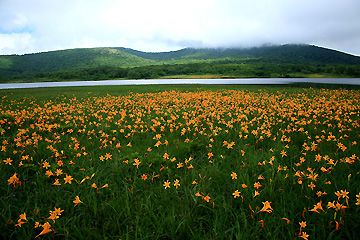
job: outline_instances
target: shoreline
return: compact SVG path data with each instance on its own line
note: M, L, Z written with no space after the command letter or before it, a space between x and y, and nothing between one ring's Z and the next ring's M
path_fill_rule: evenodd
M4 83L0 84L0 89L10 89L31 88L54 87L68 87L91 86L106 86L129 85L156 85L163 84L167 85L190 84L219 85L284 85L298 83L332 84L360 85L360 78L247 78L245 79L150 79L128 80L109 80L87 81L79 81L57 82L44 82L22 83Z

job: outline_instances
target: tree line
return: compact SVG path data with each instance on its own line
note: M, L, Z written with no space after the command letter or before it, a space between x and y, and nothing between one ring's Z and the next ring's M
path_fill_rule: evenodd
M107 66L89 68L78 70L72 70L52 72L28 73L20 74L16 74L12 76L0 76L0 82L6 82L18 80L25 81L49 81L86 80L121 79L149 79L180 75L214 75L222 77L305 77L311 74L326 74L335 77L360 77L360 65L342 65L320 64L304 64L270 63L265 63L257 60L239 61L224 60L219 62L207 63L175 64L167 64L128 68L113 67Z

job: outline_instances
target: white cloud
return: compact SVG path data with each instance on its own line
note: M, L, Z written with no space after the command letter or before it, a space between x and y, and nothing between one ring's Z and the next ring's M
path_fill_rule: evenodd
M306 43L320 45L355 54L360 56L360 48L358 44L360 37L359 27L360 23L360 1L356 0L310 0L295 1L279 0L259 0L255 1L233 0L131 0L55 0L51 1L45 0L0 0L0 54L36 52L68 48L87 47L114 46L128 47L145 51L165 51L179 49L185 47L245 47L270 43L276 44L293 43Z
M0 32L0 53L3 54L15 54L14 49L20 53L25 52L32 52L36 51L33 47L33 43L34 41L30 33L21 33L1 34Z

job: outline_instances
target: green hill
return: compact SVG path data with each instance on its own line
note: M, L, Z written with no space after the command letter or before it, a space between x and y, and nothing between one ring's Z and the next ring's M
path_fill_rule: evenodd
M154 64L156 61L142 58L126 52L111 48L85 48L83 49L74 49L55 51L39 53L20 55L0 56L0 70L7 71L11 74L18 73L23 73L52 72L68 70L77 70L102 66L115 67L129 67L149 65Z
M289 73L299 72L303 74L318 73L336 73L336 76L358 76L360 69L360 57L355 56L341 52L311 45L299 45L290 44L278 46L267 46L248 48L205 48L199 49L187 48L176 51L155 53L143 52L127 48L87 48L63 50L21 55L0 55L0 81L4 82L19 79L39 79L46 78L51 80L66 79L93 79L116 78L138 78L159 77L172 75L203 74L220 74L219 76L228 75L236 77L266 77L293 76Z
M234 59L255 59L267 62L282 63L312 63L335 64L360 64L360 57L355 56L341 52L311 45L299 44L286 44L288 45L274 46L267 46L248 48L212 48L202 49L186 48L178 51L155 53L148 53L126 48L115 48L117 49L146 59L158 61L170 61L189 60L198 59L196 60L223 59L227 58Z

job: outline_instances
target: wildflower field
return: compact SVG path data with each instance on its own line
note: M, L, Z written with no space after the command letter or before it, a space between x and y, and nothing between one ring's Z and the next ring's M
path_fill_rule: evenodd
M74 89L74 94L65 93L65 90L1 90L0 111L0 233L3 239L295 239L356 239L360 225L360 139L360 94L358 90L268 87L208 89L181 88L173 90L169 87L146 91L145 87L131 87L132 91L120 91L121 86L106 94L95 87Z

